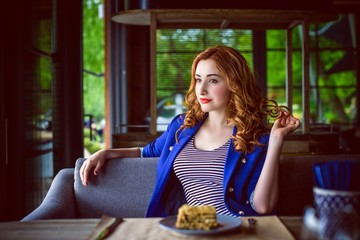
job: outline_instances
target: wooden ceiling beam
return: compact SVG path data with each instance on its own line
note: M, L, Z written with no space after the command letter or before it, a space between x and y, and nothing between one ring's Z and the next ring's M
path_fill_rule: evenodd
M280 25L283 28L288 28L300 22L305 18L308 19L309 23L318 23L331 21L337 19L337 14L325 12L298 10L260 10L256 9L252 10L246 9L149 9L145 10L138 9L134 10L129 10L121 12L112 17L113 21L125 24L136 25L150 25L150 16L155 13L158 24L158 28L185 28L193 27L198 25L203 26L208 24L214 28L230 28L231 23L235 26L240 26L247 29L252 29L255 24L258 28L269 29L278 29Z

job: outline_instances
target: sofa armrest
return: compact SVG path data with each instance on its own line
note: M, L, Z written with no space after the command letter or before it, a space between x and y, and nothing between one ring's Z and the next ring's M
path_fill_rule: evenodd
M75 173L75 197L77 205L77 218L97 218L104 214L115 217L145 217L148 204L155 186L156 170L158 158L127 158L107 160L96 177L91 170L88 184L86 187L82 185L80 178L79 171L85 159L80 157L76 162Z
M53 180L49 189L49 190L41 204L34 210L22 219L21 221L27 221L43 219L50 219L71 218L75 218L75 211L74 188L73 190L74 182L74 168L66 168L61 170L60 170Z

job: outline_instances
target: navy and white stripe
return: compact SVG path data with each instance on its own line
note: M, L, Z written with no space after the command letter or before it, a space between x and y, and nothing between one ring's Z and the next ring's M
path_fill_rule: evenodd
M230 143L230 138L225 144L218 148L210 151L196 149L194 143L194 138L192 138L176 158L174 164L174 170L183 187L188 205L196 206L203 205L211 205L215 207L218 214L232 215L226 207L224 201L223 187L224 169L225 161L228 148Z

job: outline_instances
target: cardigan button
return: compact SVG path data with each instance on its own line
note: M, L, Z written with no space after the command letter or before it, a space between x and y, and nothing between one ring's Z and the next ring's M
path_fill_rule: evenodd
M244 157L241 161L242 163L246 163L246 159Z
M242 211L237 212L241 215L242 215L246 214Z
M247 201L246 200L246 204L249 204L251 202Z
M228 192L232 193L234 190L234 188L230 187L228 188Z
M171 147L170 145L169 150L172 151L173 147L172 145Z

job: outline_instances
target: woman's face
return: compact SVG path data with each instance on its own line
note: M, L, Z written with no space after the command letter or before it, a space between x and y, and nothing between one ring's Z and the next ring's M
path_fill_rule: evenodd
M196 83L195 88L197 99L199 102L203 111L205 112L218 111L225 111L229 97L229 92L227 82L223 75L218 71L215 61L211 59L201 60L196 67L195 76Z

